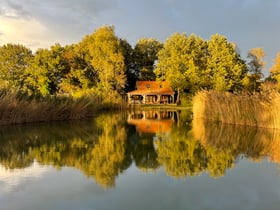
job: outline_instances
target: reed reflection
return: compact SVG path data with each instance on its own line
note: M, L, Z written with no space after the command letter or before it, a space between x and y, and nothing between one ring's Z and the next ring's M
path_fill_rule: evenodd
M192 130L194 138L198 139L203 145L207 145L216 148L220 150L229 150L232 155L236 158L240 156L244 156L249 159L257 161L265 157L269 157L270 160L276 163L280 163L280 131L276 129L268 129L260 128L252 126L245 126L225 124L217 124L212 122L208 122L201 119L193 119L193 128Z

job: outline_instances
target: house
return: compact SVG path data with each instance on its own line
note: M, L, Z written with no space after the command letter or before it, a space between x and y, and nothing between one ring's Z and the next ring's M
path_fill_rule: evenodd
M136 84L136 90L127 93L128 97L128 103L131 104L160 104L164 103L165 104L170 103L174 103L174 97L175 93L169 85L170 84L166 81L137 81Z

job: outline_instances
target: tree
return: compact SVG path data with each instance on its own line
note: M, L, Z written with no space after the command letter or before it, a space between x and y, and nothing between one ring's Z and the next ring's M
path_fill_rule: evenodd
M158 62L156 68L156 75L159 80L165 80L169 82L172 88L178 91L177 102L179 102L179 97L180 91L184 90L187 86L187 76L185 73L187 67L185 62L188 48L186 47L187 37L185 33L182 34L176 33L169 37L166 41L162 50L159 51L158 56Z
M234 44L227 41L226 37L219 34L214 34L208 42L208 52L207 71L211 76L212 84L212 88L216 90L226 91L230 91L239 90L242 88L242 82L247 73L247 69L245 63L241 58L239 54L236 52Z
M206 70L207 66L207 42L202 39L194 34L191 34L187 39L185 44L187 49L184 62L185 62L186 69L185 73L188 85L187 89L189 93L194 93L202 89L208 89L211 82L210 79L209 74Z
M100 84L100 86L105 92L112 91L117 91L118 93L122 93L126 83L125 68L125 59L123 54L123 50L120 39L115 35L113 26L103 26L95 31L91 36L91 44L89 48L89 51L92 58L91 63L95 70L97 71Z
M148 39L147 38L143 38L139 40L135 46L134 51L134 58L135 62L140 74L139 77L140 80L151 80L151 81L155 80L156 76L154 72L154 67L155 63L158 59L158 52L162 49L163 45L162 43L157 40L152 38Z
M66 72L64 72L65 68L65 64L62 58L62 54L64 53L64 48L59 45L60 44L55 44L50 50L46 49L40 49L37 51L28 71L29 71L29 77L25 85L27 89L32 91L34 93L38 93L44 96L48 95L52 95L56 94L59 90L59 85Z
M0 47L0 79L7 81L11 86L16 87L20 89L22 88L25 82L26 78L26 71L29 66L30 62L32 61L33 57L32 51L24 46L19 44L8 44Z
M133 58L133 50L131 46L126 40L122 39L120 39L120 43L122 50L123 55L124 57L125 69L125 73L127 81L125 86L125 90L126 92L131 91L135 89L136 81L138 80L139 74L138 68L136 66L135 62Z
M279 84L280 80L280 53L277 53L277 55L275 59L274 58L274 63L272 67L270 68L270 72L272 79L275 79Z
M247 56L250 60L248 63L248 69L250 74L247 74L246 78L244 80L244 85L246 89L250 91L254 91L259 90L260 84L261 84L260 79L263 78L263 75L262 71L265 65L265 63L262 59L265 55L265 54L262 48L253 48L248 52L248 56Z
M65 47L65 52L61 55L64 62L65 72L66 73L60 84L60 92L73 94L77 91L86 90L90 89L95 86L96 86L98 78L97 73L90 63L91 61L88 50L88 43L84 40L77 44Z
M265 53L262 48L252 48L248 53L248 58L251 59L248 64L249 70L249 72L258 76L260 80L263 76L263 75L262 71L265 66L265 62L262 60L265 55Z

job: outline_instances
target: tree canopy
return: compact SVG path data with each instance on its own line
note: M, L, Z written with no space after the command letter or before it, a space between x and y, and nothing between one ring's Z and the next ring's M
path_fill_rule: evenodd
M244 88L256 90L264 67L263 58L265 54L262 48L252 48L248 54L248 62L242 59L235 44L229 42L225 36L218 34L213 35L209 40L205 40L195 34L175 33L170 36L162 43L154 38L140 38L133 48L126 40L116 36L114 26L102 26L82 38L80 42L65 46L61 46L58 42L48 49L39 49L34 53L23 45L17 44L7 44L0 47L0 81L13 87L26 92L30 95L39 94L45 96L49 95L64 94L72 95L78 92L90 90L105 98L114 98L134 89L136 80L167 80L177 93L184 92L193 94L202 89L211 89L225 91L235 91ZM276 79L278 73L273 66L271 72Z

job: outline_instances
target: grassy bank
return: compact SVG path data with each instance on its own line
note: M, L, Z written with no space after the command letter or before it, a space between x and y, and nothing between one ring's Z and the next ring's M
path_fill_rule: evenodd
M275 128L280 129L280 94L274 91L270 92L249 94L247 93L242 93L236 94L212 91L202 91L194 97L193 102L193 114L194 118L208 120L218 122L233 124L256 126L260 127L269 128Z
M87 118L93 116L98 112L102 110L107 109L120 108L115 104L105 103L100 98L93 94L85 94L79 97L62 96L37 98L35 97L30 97L15 91L0 90L0 125L11 124L18 124L36 122L58 121L67 120L71 120L82 119Z

